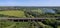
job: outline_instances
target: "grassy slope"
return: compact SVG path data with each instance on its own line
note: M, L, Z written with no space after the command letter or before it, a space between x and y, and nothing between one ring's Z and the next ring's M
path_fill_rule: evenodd
M24 11L12 10L7 10L9 11L5 10L7 11L0 11L0 14L11 16L21 17L25 17Z
M7 21L1 21L0 19L0 28L19 28L23 27L21 28L26 27L28 26L28 22L15 22L9 21L5 20Z
M43 24L42 22L38 22L40 26L40 27L47 28L54 28L48 25Z
M25 27L29 27L29 22L14 22L6 20L4 21L5 20L0 20L0 27L3 28L19 28L23 27L21 28ZM52 26L44 24L45 23L39 22L38 22L40 27L47 28L54 28ZM60 28L60 26L57 27Z
M57 27L60 28L60 26Z

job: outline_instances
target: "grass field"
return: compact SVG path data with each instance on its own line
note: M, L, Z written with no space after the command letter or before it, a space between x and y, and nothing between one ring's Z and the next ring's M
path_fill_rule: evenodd
M57 27L60 28L60 26Z
M28 22L18 22L6 21L8 20L2 21L0 19L0 28L21 28L25 27L26 28L28 26Z
M0 26L1 28L33 28L33 27L42 27L42 28L53 28L53 26L50 26L56 23L55 23L57 21L58 24L60 23L58 21L60 21L60 20L56 20L52 18L52 19L51 18L47 18L48 19L42 22L42 21L41 22L30 22L29 20L28 22L14 22L14 21L10 21L10 20L0 20ZM59 25L57 25L58 28L60 28L60 26ZM35 26L34 25L35 24ZM50 24L50 25L49 25ZM55 25L54 25L55 26Z
M4 11L0 11L0 14L4 15L13 16L23 18L21 17L25 18L26 17L24 13L24 11L19 11L21 10L17 11L19 10L6 10Z

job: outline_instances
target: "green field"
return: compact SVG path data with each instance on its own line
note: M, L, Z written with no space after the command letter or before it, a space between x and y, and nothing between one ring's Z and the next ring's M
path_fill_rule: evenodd
M28 22L17 22L7 21L4 21L0 22L0 28L21 28L25 27L26 28L28 26Z
M56 16L60 16L59 12L57 10L56 13L49 12L51 13L45 12L41 9L32 9L28 10L30 9L23 10L25 9L21 9L19 10L0 10L0 17L6 17L19 18L34 18L38 17L36 18L45 17L53 17L54 18ZM52 8L52 10L53 10L53 9Z
M4 11L0 11L0 14L9 16L13 16L23 18L21 17L25 18L26 17L24 13L24 11L19 11L21 10L17 11L19 10L6 10Z
M59 26L60 26L58 21L60 21L60 20L51 19L47 19L47 20L39 22L29 22L31 21L27 22L17 22L6 20L0 20L0 27L3 28L31 28L36 27L47 28L54 28L56 24L55 25L56 20L58 23L57 27L60 28ZM34 24L35 24L35 25L34 26Z

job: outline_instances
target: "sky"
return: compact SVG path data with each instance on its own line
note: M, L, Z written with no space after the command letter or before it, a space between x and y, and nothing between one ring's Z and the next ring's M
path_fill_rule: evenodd
M0 0L0 6L60 6L60 0Z

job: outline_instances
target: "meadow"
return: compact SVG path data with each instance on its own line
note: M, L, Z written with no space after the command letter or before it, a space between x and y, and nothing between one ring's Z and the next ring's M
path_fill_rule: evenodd
M10 16L15 17L26 18L25 13L24 15L24 11L16 10L7 10L3 11L0 11L0 13L4 18L4 16L2 15L7 15L5 17L9 17ZM0 17L1 17L1 16L0 15Z

